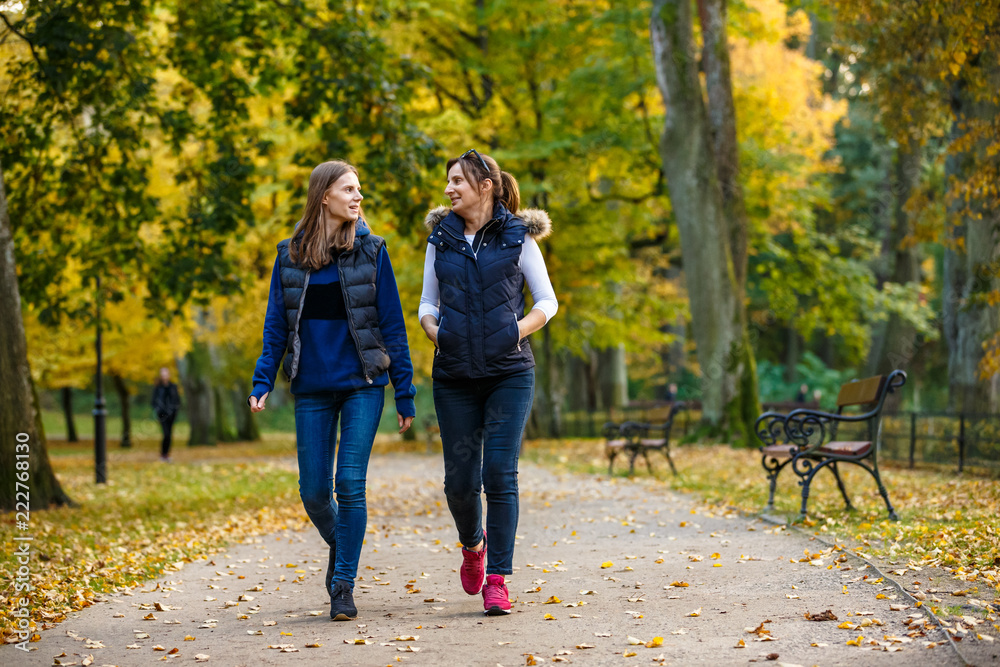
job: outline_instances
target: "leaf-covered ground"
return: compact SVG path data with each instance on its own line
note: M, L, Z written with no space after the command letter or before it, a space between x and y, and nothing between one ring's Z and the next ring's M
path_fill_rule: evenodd
M213 448L175 448L173 464L158 463L155 441L141 441L130 451L111 451L108 485L94 485L90 444L53 446L53 464L65 488L81 506L34 512L31 517L35 540L31 582L41 593L34 617L53 624L70 612L88 606L104 593L131 588L174 568L176 563L209 556L226 544L250 536L309 525L298 498L294 456L294 436L268 436L262 443L225 445ZM813 487L808 525L819 537L857 550L903 573L942 567L961 581L949 592L992 601L998 594L1000 481L938 472L887 468L882 473L902 521L886 522L884 508L867 473L848 469L843 476L857 511L846 513L831 476L821 475ZM708 502L756 513L766 504L767 486L757 453L720 446L688 446L674 450L680 475L673 479L662 458L654 455L654 469L664 488L696 494ZM536 441L526 445L525 457L554 467L607 475L602 443L596 440ZM13 623L8 614L17 564L10 549L0 555L0 578L7 586L0 593L0 623L5 639L11 640ZM778 515L795 516L800 498L792 474L783 470L776 498ZM0 525L0 538L9 544L13 533L13 515L5 514ZM404 447L402 443L383 441L375 449L384 452ZM928 601L944 612L954 608L933 595ZM423 450L423 442L408 445Z
M841 474L856 511L847 512L832 475L821 471L812 484L805 527L832 543L842 544L891 567L913 573L938 566L963 583L958 591L992 600L1000 594L1000 480L929 470L915 470L881 465L881 475L901 521L888 522L885 507L870 475L854 465L841 466ZM675 447L672 454L679 473L674 478L660 453L651 453L655 476L668 488L698 495L711 503L735 507L747 513L760 512L767 504L768 486L757 450L733 449L725 445L703 446ZM577 471L608 474L602 441L595 440L535 441L526 454L538 462ZM797 517L801 499L797 478L787 468L779 475L774 513L791 521ZM615 463L615 475L624 474L628 466L619 455ZM637 475L649 476L642 457L637 460Z
M100 594L139 586L142 582L174 568L176 563L213 553L219 546L247 535L266 533L308 523L297 495L297 473L287 465L279 465L269 454L294 452L294 441L286 437L254 445L234 445L212 448L175 448L173 464L159 463L155 442L140 442L134 449L110 451L107 485L95 485L90 443L53 447L52 463L63 486L79 505L31 513L33 601L37 604L35 617L51 623L62 620L66 613L89 606ZM11 549L0 554L0 579L8 585L0 593L0 620L5 639L10 639L14 572L18 566ZM9 544L14 533L14 515L5 513L0 530L0 539Z
M947 621L964 652L960 656L926 609L915 609L894 584L848 553L818 544L812 536L670 491L648 477L629 479L563 472L522 460L519 478L521 508L509 586L513 614L498 618L484 618L482 597L464 594L457 571L462 559L447 504L441 501L442 460L439 455L395 454L374 456L369 471L369 523L354 595L360 613L353 623L330 623L323 582L329 550L314 529L285 530L232 542L224 551L165 574L135 590L114 595L43 633L26 656L0 645L0 657L30 667L58 664L151 664L154 660L256 665L328 664L436 666L448 664L647 664L711 665L779 659L786 664L902 667L931 660L940 667L989 663L995 641L990 620L977 613Z

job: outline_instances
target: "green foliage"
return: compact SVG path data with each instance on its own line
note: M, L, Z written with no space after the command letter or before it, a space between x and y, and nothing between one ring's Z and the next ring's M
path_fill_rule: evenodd
M795 400L801 384L806 384L808 388L807 400L813 400L812 392L819 389L822 393L820 404L825 409L835 409L837 395L842 384L858 378L853 370L838 370L827 367L819 357L807 350L796 365L797 380L791 381L785 380L785 368L781 365L765 360L758 361L758 374L761 398L762 402L783 402Z
M147 253L137 234L142 225L156 216L156 203L147 190L146 171L150 166L145 135L152 110L153 65L149 58L148 9L142 2L110 2L76 3L57 0L53 2L26 2L20 20L5 19L12 34L5 45L4 86L10 94L3 97L0 158L3 162L19 262L21 296L28 303L43 304L42 319L51 323L62 311L77 312L83 305L72 292L58 289L69 259L77 260L80 279L86 285L96 276L140 271Z

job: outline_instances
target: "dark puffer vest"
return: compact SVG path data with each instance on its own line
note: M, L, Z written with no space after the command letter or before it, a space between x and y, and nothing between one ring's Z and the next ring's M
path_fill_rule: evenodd
M492 220L483 227L481 246L475 256L464 235L465 221L445 207L439 207L428 212L425 224L431 231L428 241L436 248L435 270L440 290L438 348L434 360L432 377L436 379L469 379L503 375L533 368L535 363L528 341L520 339L517 322L524 316L525 305L524 288L525 282L519 261L525 235L529 233L536 238L545 238L552 228L547 213L537 209L521 211L516 216L499 204L495 208Z
M364 222L359 220L353 249L337 256L338 275L348 317L348 324L358 352L366 379L370 383L389 368L390 360L378 323L376 296L377 259L385 239L370 233ZM310 271L292 262L289 251L290 238L277 244L280 278L283 292L288 331L287 353L281 367L290 382L297 375L301 348L299 333L299 319L309 282Z

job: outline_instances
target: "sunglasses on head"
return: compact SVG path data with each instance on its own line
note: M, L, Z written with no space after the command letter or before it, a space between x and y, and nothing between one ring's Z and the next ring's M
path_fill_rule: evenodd
M463 159L472 154L474 154L484 168L488 176L492 172L482 156L474 149L470 149L461 155L459 159Z

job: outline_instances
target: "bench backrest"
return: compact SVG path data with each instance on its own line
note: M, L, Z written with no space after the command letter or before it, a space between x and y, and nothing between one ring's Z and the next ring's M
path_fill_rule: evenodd
M880 375L847 383L841 386L837 399L837 408L875 403L879 400L885 385L886 377Z

